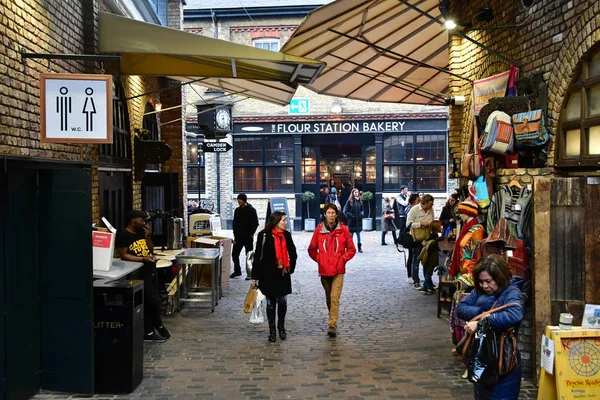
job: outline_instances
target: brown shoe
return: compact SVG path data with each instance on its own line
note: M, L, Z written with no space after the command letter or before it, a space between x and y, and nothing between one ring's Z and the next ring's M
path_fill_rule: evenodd
M336 337L336 327L334 326L329 326L328 328L327 335L332 338L335 337Z

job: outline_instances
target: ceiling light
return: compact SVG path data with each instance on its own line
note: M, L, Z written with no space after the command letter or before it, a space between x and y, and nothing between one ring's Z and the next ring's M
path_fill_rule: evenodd
M155 103L155 111L160 112L162 109L162 104L160 102L156 102L158 103Z
M444 22L444 26L447 27L445 28L451 30L456 28L457 26L457 25L453 20L449 19Z

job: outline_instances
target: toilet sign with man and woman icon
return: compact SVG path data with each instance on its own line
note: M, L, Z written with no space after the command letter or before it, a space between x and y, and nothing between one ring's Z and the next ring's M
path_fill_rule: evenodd
M41 74L40 79L41 141L59 143L112 143L112 76L108 75L60 74Z

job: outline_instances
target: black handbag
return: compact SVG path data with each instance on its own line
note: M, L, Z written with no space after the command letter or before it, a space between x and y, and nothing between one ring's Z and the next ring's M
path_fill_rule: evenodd
M410 248L415 247L415 242L412 236L411 231L411 224L409 224L409 225L405 227L403 231L401 233L397 241L398 244L405 248Z

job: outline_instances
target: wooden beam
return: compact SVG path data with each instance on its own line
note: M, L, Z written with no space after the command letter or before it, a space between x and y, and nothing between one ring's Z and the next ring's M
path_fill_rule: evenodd
M536 370L540 367L539 362L539 351L541 344L541 339L547 325L551 324L550 265L550 237L549 233L550 229L551 203L551 186L552 180L549 178L534 178L533 185L533 250L534 254L532 267L533 275L534 332L535 344L533 347Z
M598 249L600 246L600 214L597 207L600 203L600 184L594 184L588 180L585 190L585 279L586 283L585 292L585 302L588 304L600 304L600 290L597 289L600 287L600 253Z

